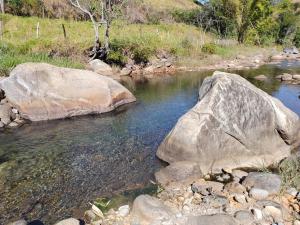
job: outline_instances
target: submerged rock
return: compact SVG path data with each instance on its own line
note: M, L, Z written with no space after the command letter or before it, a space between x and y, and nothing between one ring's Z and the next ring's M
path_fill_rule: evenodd
M56 119L89 114L103 113L111 111L121 105L135 101L135 98L127 89L117 82L105 76L102 76L90 71L65 68L56 67L48 64L40 63L26 63L18 66L11 72L10 77L4 80L0 84L0 88L4 90L6 97L13 107L19 111L21 117L33 121L38 121Z
M300 124L299 117L293 112L287 108L279 101L253 85L243 78L238 75L220 72L215 72L213 76L205 79L199 91L199 100L195 107L179 119L176 125L159 147L157 154L159 158L171 164L178 162L185 161L193 162L199 164L202 174L213 173L220 173L223 168L233 169L242 168L251 168L255 167L268 166L281 160L289 155L291 150L299 145L300 135Z

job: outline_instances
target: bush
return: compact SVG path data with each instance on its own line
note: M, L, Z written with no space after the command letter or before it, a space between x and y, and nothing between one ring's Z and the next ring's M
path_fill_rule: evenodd
M212 54L216 54L217 50L217 46L215 44L211 43L207 43L203 45L201 50L202 50L203 53Z
M286 159L280 164L279 168L279 172L281 176L283 188L286 188L293 187L297 189L299 189L300 187L300 158L295 156L293 156L291 157Z
M146 47L136 46L133 50L133 59L137 64L146 63L148 62L152 54L154 53L150 48Z
M293 41L294 45L298 48L300 48L300 29L299 27L296 33L295 37Z
M198 16L200 12L200 11L196 9L194 10L176 10L172 12L172 16L175 21L181 23L185 23L191 25L199 25L198 22Z

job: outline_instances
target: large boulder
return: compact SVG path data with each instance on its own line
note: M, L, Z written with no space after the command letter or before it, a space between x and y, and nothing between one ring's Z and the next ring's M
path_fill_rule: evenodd
M249 168L267 166L281 160L289 155L291 149L299 145L300 133L300 125L298 116L293 112L285 107L281 102L256 87L243 78L238 75L220 72L215 72L213 76L205 79L200 89L199 96L199 100L195 107L179 119L176 125L159 147L157 154L159 158L171 164L183 161L189 161L198 164L203 174L212 173L220 173L222 169Z
M102 61L98 59L97 59L90 61L88 65L88 69L89 69L99 74L109 76L113 75L113 71L111 66Z
M81 115L103 113L111 111L121 105L132 102L136 100L134 96L127 89L117 82L109 78L90 71L57 67L48 64L40 63L26 63L18 66L11 72L10 77L4 80L0 84L0 89L4 90L7 99L14 108L18 109L22 117L34 121L39 121L63 118Z

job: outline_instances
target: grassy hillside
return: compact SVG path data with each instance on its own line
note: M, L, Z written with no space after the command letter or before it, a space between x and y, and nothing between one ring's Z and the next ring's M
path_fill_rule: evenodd
M0 20L3 20L4 28L2 38L0 42L0 75L8 75L10 70L20 63L31 61L38 62L48 62L56 65L79 68L84 68L87 61L86 50L92 46L93 42L93 30L90 22L64 20L60 19L43 19L35 17L19 17L5 14L7 15L0 15ZM206 55L215 54L222 58L227 58L234 57L238 54L252 51L259 48L240 46L236 46L235 42L229 41L217 45L211 44L217 41L216 37L210 34L205 33L197 27L179 23L165 24L128 24L123 21L116 21L112 24L111 33L111 45L114 49L122 49L121 52L113 52L114 57L120 57L126 61L126 58L122 52L130 50L139 55L148 54L146 56L149 60L161 51L165 51L177 57L178 62L184 62L185 65L194 64L199 65L200 60L208 60ZM62 23L66 27L67 39L64 38L62 27ZM39 22L39 37L37 37L36 28Z
M200 7L192 0L144 0L144 3L155 8L159 10L170 9L178 9L187 10L194 9L198 7Z

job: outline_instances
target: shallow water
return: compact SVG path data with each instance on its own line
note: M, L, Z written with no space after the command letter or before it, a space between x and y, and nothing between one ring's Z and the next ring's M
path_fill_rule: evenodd
M39 219L49 224L63 218L80 215L79 209L88 208L88 202L100 196L107 196L146 185L153 177L153 173L159 169L162 164L155 156L156 149L163 139L176 123L179 117L189 110L197 101L198 88L205 76L211 75L211 71L210 72L184 73L155 80L145 84L129 84L127 85L133 91L139 102L119 108L116 112L100 116L88 116L56 121L28 124L19 129L0 133L0 224L23 217L30 219ZM300 86L281 84L273 78L283 72L295 73L300 71L300 63L282 63L277 65L267 65L255 70L243 71L235 71L245 77L259 87L283 101L285 105L300 115ZM265 83L254 80L253 77L261 74L269 75L271 79Z

